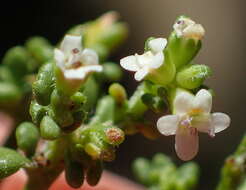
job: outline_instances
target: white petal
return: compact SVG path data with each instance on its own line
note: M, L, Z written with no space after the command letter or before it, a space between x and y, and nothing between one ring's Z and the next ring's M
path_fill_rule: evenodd
M195 157L198 151L199 147L199 139L197 130L195 128L191 128L179 127L176 133L175 140L175 149L177 154L179 158L185 161L191 160L191 159Z
M82 63L86 65L95 65L99 64L99 59L97 54L94 50L88 49L84 49L80 57Z
M61 50L57 49L55 49L54 52L54 58L58 67L63 68L61 69L65 68L65 56Z
M165 48L167 44L167 40L164 38L155 38L157 39L150 40L148 46L149 44L150 49L155 53L162 52Z
M184 114L190 111L192 108L194 97L194 95L188 92L184 91L178 91L174 101L174 113L179 115L180 114Z
M136 57L132 55L133 56L129 56L121 59L120 61L120 65L125 69L131 71L138 71L140 68L137 62L137 61Z
M229 116L227 114L221 113L213 113L212 116L212 123L214 127L215 131L215 133L216 133L220 132L224 130L228 127L229 127L230 123L230 121L231 121Z
M143 80L148 73L149 72L148 68L145 67L136 72L134 76L135 80L139 81Z
M200 114L200 115L193 117L192 122L192 127L196 128L199 132L207 133L212 137L214 137L215 136L214 127L212 124L212 121L211 114Z
M179 121L179 117L176 115L166 115L168 116L164 116L160 118L157 122L157 127L160 133L167 136L172 135L174 135L175 134L178 127Z
M148 66L151 68L157 69L158 68L164 63L164 54L161 52L158 53L154 56L150 65Z
M89 73L96 72L101 72L103 69L104 68L100 65L94 65L90 66L83 66L77 69L73 69L65 70L64 73L65 78L70 79L81 79L81 80L85 79L85 78Z
M201 109L202 111L206 113L210 113L211 112L212 104L212 97L211 93L207 90L203 89L201 89L196 95L194 99L193 108L197 109Z
M82 38L81 36L67 35L66 35L63 40L61 44L61 49L67 56L73 51L71 50L78 49L80 52L82 49Z

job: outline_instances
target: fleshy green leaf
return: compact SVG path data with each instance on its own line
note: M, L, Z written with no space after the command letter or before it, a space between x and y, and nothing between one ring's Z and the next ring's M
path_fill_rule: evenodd
M11 149L2 147L0 149L0 179L7 177L13 174L19 170L22 167L26 164L28 163L28 159L27 159L21 155L17 152Z
M210 68L208 66L204 65L190 65L185 67L178 72L176 77L176 81L179 86L183 88L189 89L193 89L197 88L201 85L203 84L204 80L210 76L211 76L212 72Z

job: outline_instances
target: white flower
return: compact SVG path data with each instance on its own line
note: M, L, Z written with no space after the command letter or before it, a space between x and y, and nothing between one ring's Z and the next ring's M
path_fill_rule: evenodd
M67 79L84 80L89 73L94 72L100 72L103 70L102 66L98 64L99 60L98 61L98 56L96 52L90 49L83 49L82 46L82 42L81 44L82 39L81 36L78 36L66 35L61 44L61 45L60 49L55 49L54 51L54 55L56 63L56 64L60 69L63 73L64 77Z
M215 113L211 114L212 98L211 94L207 90L201 89L195 96L185 91L182 91L178 93L174 100L174 115L169 115L161 117L157 122L157 128L162 134L167 136L176 134L175 141L175 147L177 155L183 160L189 160L193 158L197 154L199 145L198 144L198 131L208 133L212 137L214 137L216 133L220 132L227 128L230 124L230 117L223 113Z
M123 68L127 70L136 72L134 78L138 81L142 80L146 76L153 70L159 68L163 63L164 65L164 57L163 50L165 49L167 42L167 40L163 38L158 38L149 41L148 45L150 49L151 50L141 55L136 54L131 56L126 57L120 60L120 64Z
M196 39L202 39L205 34L205 31L202 25L201 24L197 24L192 20L188 18L182 17L174 24L174 26L173 27L178 37L184 37Z

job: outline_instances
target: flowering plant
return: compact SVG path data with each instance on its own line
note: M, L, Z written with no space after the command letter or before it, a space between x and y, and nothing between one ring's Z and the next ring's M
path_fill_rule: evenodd
M42 37L34 37L29 39L24 46L17 46L7 51L0 68L0 105L3 110L15 113L16 117L22 118L15 131L17 150L5 147L0 147L0 177L4 178L13 174L23 167L28 177L25 190L47 190L64 169L67 184L74 188L79 188L83 183L85 178L89 185L94 186L99 182L103 170L102 163L106 161L114 161L116 154L116 149L125 140L125 136L141 133L147 138L154 139L162 134L166 136L175 135L175 149L179 158L185 161L191 160L198 152L198 132L208 133L212 137L230 126L230 117L223 113L215 113L211 114L213 91L202 83L211 75L211 70L208 66L194 63L193 60L200 50L205 31L202 25L195 22L188 17L182 16L175 21L172 31L168 39L161 37L156 38L152 37L146 40L143 54L131 55L121 59L118 64L106 61L111 53L126 39L128 32L126 24L118 21L118 14L110 11L94 21L75 26L67 32L59 44L54 46ZM142 158L136 160L133 165L134 173L140 181L151 189L181 190L194 188L198 179L198 167L194 162L189 162L178 168L174 164L168 157L158 153L151 162ZM222 179L218 189L230 190L243 184L244 171L240 170L246 158L242 156L245 148L242 144L238 151L226 163L222 172ZM119 83L122 76L121 67L129 71L135 72L134 78L140 83L133 94L129 97L124 87ZM147 111L164 115L157 120L147 120L144 116ZM29 109L30 120L26 114L22 115L13 111L20 108L24 110Z

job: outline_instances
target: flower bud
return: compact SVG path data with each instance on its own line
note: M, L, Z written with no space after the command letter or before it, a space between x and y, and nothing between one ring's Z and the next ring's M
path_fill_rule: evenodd
M176 82L180 87L188 89L193 89L197 88L202 85L204 81L207 77L211 76L212 72L210 68L208 66L204 65L188 65L180 70L177 74L176 78Z
M16 130L16 138L18 147L22 150L28 155L26 156L31 156L34 154L39 138L39 131L37 127L31 123L29 122L24 122L18 126Z
M107 81L111 82L115 82L120 80L121 79L123 74L121 68L118 64L109 62L108 63L104 63L103 66L103 75Z
M32 55L37 62L39 62L39 64L42 64L53 59L53 49L52 45L48 42L48 40L42 37L36 36L38 37L33 37L27 40L25 45L27 49Z
M55 123L51 117L47 116L44 116L40 124L40 133L43 138L49 140L54 140L60 137L61 133L61 130L59 126Z
M194 57L196 56L199 51L201 47L201 40L204 35L204 31L203 27L199 24L197 24L193 21L186 17L182 16L180 17L179 17L174 25L174 30L171 34L169 38L168 43L166 50L168 53L170 57L170 61L172 61L175 65L177 69L191 62Z
M18 171L21 167L25 166L29 161L24 157L17 152L13 150L8 148L0 147L0 179L7 177L13 174Z
M110 85L109 90L109 94L114 98L117 103L121 105L126 101L127 97L127 95L124 87L118 83L114 83Z

